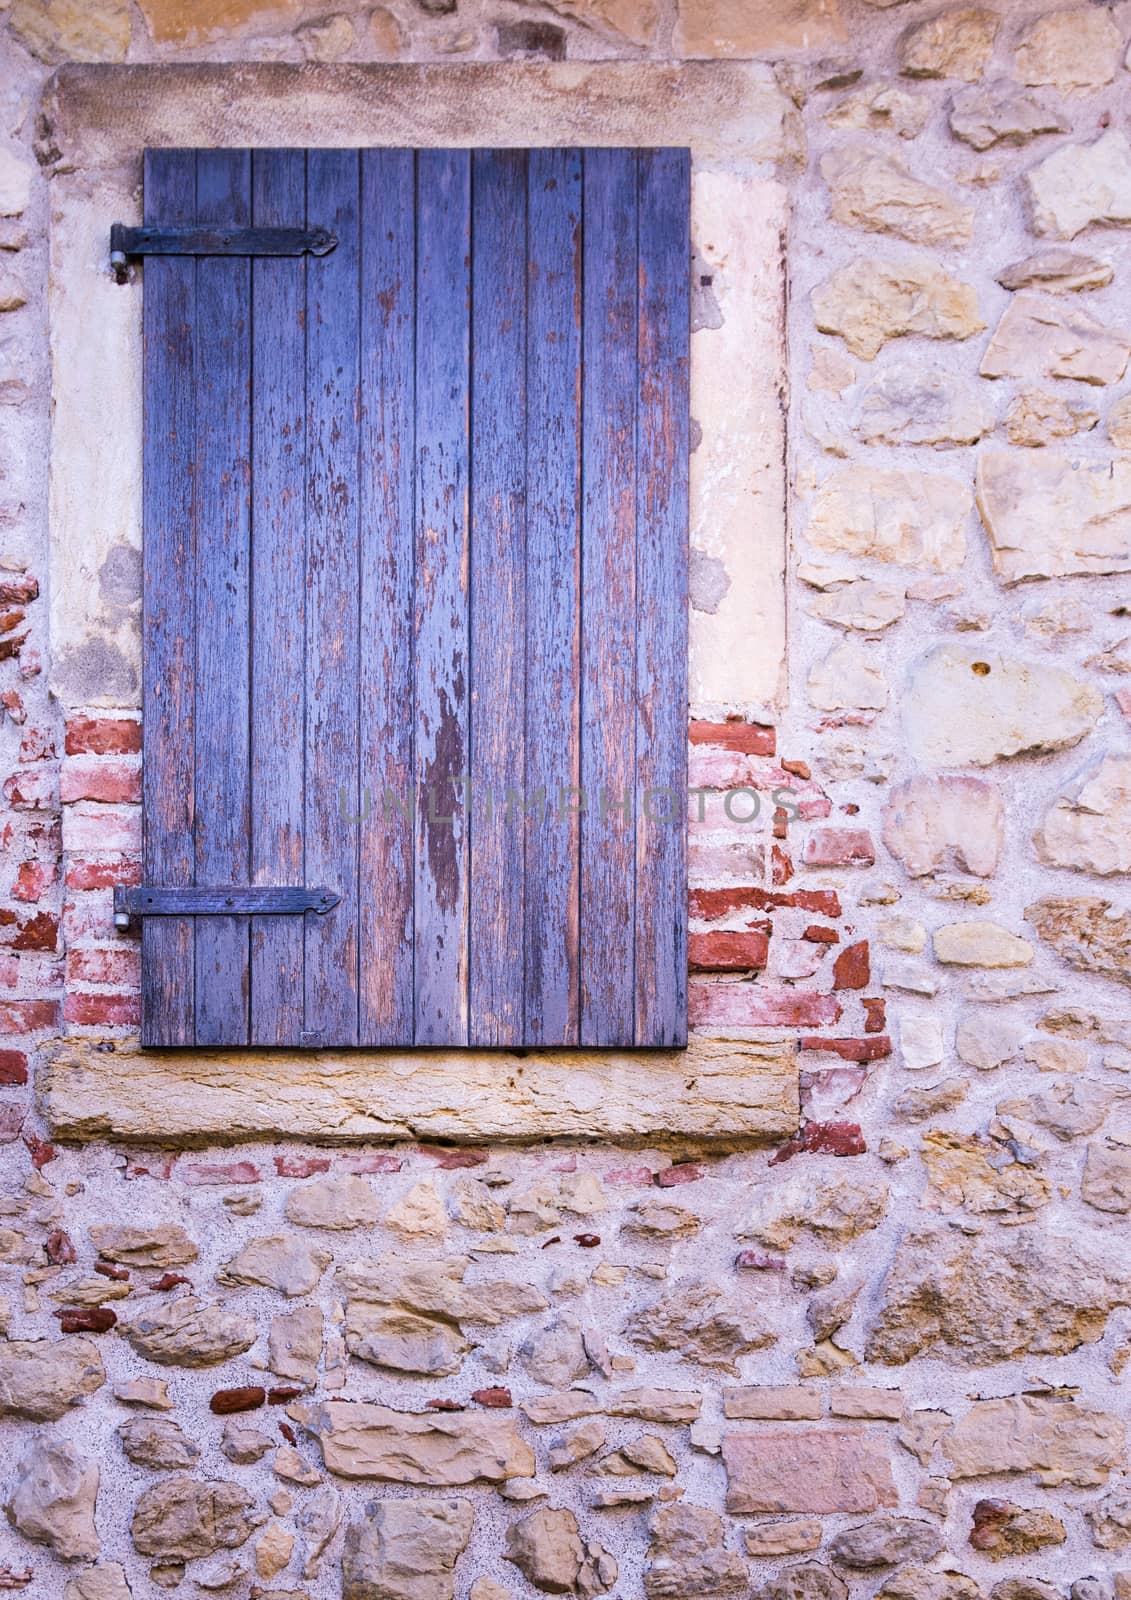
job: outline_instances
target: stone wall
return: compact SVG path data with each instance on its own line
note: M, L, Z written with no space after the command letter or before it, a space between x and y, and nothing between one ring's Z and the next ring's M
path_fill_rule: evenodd
M0 772L0 1117L5 1341L0 1342L0 1586L44 1600L218 1594L240 1600L528 1600L539 1594L849 1600L1126 1600L1131 1593L1131 1499L1123 1419L1131 1332L1131 1000L1131 755L1131 604L1130 7L871 5L837 0L425 0L354 9L243 0L8 0L0 75ZM695 236L698 483L760 467L729 507L732 538L703 516L693 526L695 625L720 614L740 644L761 639L763 675L700 686L692 712L693 777L712 807L693 835L693 1050L644 1098L631 1061L574 1063L386 1060L380 1082L339 1061L147 1058L136 1051L137 950L112 933L108 888L137 870L137 691L97 649L64 670L66 585L95 594L102 640L137 636L137 540L75 538L71 500L48 506L49 464L84 428L97 518L119 515L96 474L138 446L128 415L66 413L70 364L57 361L51 442L48 229L97 186L117 119L76 136L61 112L77 64L310 63L309 74L376 62L439 63L412 83L430 136L458 114L443 68L503 58L518 120L571 93L577 120L647 141L658 125L633 73L652 71L669 107L720 94L732 120L697 170L743 173L784 235L783 296L764 241ZM779 683L781 600L742 522L790 545L787 681ZM75 326L111 372L100 263L92 258ZM738 786L792 797L751 824L717 820L720 792ZM727 404L742 371L725 330L742 328L767 399ZM787 503L765 443L786 412ZM245 138L259 113L235 85L229 121Z

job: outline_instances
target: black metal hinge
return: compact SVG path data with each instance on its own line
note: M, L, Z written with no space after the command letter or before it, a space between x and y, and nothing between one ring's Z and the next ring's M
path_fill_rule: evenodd
M326 888L243 886L217 887L159 887L141 886L115 886L113 894L114 923L119 929L128 927L132 919L150 916L217 916L325 913L340 901L340 894Z
M110 231L110 263L119 284L128 281L127 266L129 258L146 255L236 256L295 257L309 254L323 257L337 246L337 237L326 228L232 227L200 224L132 227L115 222Z

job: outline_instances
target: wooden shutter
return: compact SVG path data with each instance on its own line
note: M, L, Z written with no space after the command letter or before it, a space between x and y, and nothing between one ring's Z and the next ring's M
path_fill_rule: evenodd
M324 257L150 256L145 261L144 883L147 887L326 886L341 898L326 914L154 915L143 918L143 1042L151 1046L680 1046L686 1039L686 611L689 160L685 150L151 150L145 157L145 223L330 228L338 245Z

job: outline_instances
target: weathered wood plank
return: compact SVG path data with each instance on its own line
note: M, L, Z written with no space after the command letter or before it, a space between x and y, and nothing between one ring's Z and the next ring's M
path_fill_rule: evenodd
M636 480L637 169L633 150L587 149L584 154L583 498L581 682L581 781L588 803L581 824L580 863L581 889L580 968L582 1045L629 1045L635 1032L634 992Z
M194 262L169 259L150 262L145 269L143 316L144 361L143 526L143 872L148 882L188 885L193 881L195 631L194 626L195 560L192 507L195 472L195 395L193 385ZM194 928L191 919L171 919L142 925L142 1044L149 1046L191 1045L195 1040ZM195 157L192 151L157 149L145 153L144 198L146 220L192 221L195 210Z
M358 818L360 814L359 734L359 536L358 517L359 265L358 224L359 160L357 151L312 150L307 153L308 222L329 228L340 240L334 252L306 264L307 522L306 734L305 841L307 882L324 884L341 895L340 905L323 917L305 919L305 1042L348 1046L358 1041Z
M470 195L470 159L467 151L423 150L418 153L416 386L415 663L417 821L415 875L415 1039L418 1044L465 1045L468 1037L467 980L467 821L465 800L468 754L469 641L468 636L468 419Z
M371 1045L411 1044L413 1037L413 699L414 497L415 158L412 150L369 150L361 152L361 384L359 482L361 545L360 746L363 791L360 828L360 1041Z
M251 763L251 882L257 885L300 884L305 880L303 859L305 585L305 278L303 262L292 259L255 259L252 264L252 480ZM303 918L257 915L251 923L250 1039L253 1044L282 1045L298 1042L303 1026ZM258 226L301 225L305 216L305 156L301 150L257 150L252 157L252 220Z
M685 149L639 151L639 261L637 445L636 763L639 800L636 835L635 1032L637 1045L683 1046L687 1033L687 892L686 887L688 434L690 157Z
M249 667L250 547L249 506L250 450L250 262L246 259L207 258L196 261L195 363L197 474L194 514L196 549L195 881L236 884L248 881L250 832ZM205 919L196 925L196 1043L237 1045L248 1041L249 925L247 917ZM208 149L197 154L197 221L244 225L250 220L250 151Z
M526 576L526 764L528 789L547 793L546 819L528 816L525 833L525 997L527 1045L576 1045L579 1039L578 910L580 740L579 735L580 555L581 208L581 151L542 149L529 152Z
M526 151L478 149L472 157L472 288L470 466L471 501L470 642L472 669L470 788L472 798L469 893L469 1042L472 1046L517 1045L524 1041L523 921L525 807L538 799L526 792L525 719L526 262Z

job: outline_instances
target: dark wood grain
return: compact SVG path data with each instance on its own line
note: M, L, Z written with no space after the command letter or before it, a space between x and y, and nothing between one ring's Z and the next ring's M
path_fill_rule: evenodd
M360 574L358 504L359 304L359 156L355 151L310 150L307 157L308 223L328 227L340 240L333 253L306 263L307 551L305 863L307 883L324 883L342 896L339 905L324 917L305 919L305 1042L348 1046L358 1042L358 820L361 808L359 757L359 614Z
M597 1046L632 1045L635 1028L634 998L636 478L637 183L635 150L587 149L584 158L583 486L581 688L581 778L589 806L581 821L581 931L580 936L581 1044Z
M686 803L687 786L687 624L689 261L690 163L686 150L639 151L639 263L637 444L636 763L639 796L636 841L635 980L635 1038L638 1045L678 1047L686 1044L687 976Z
M524 1039L524 846L526 805L538 800L526 791L525 722L526 276L526 151L480 149L472 157L471 526L470 617L472 680L470 773L472 801L469 896L469 1044L480 1047L521 1045Z
M361 153L361 253L360 276L361 390L359 473L361 545L360 742L363 793L360 829L360 1040L371 1045L410 1045L414 1035L413 958L414 829L412 820L414 720L413 683L414 499L415 156L411 150L369 150Z
M418 152L416 387L415 651L416 775L418 790L415 877L415 1043L453 1046L467 1044L467 823L465 797L469 753L468 520L468 422L470 195L468 152L432 150Z
M251 882L259 886L304 883L303 827L305 680L305 476L305 268L301 260L258 258L252 262L252 549L250 719L252 784L251 829ZM303 1027L303 923L301 917L256 916L251 923L250 1035L252 1044L283 1045L299 1040ZM305 156L301 150L256 150L252 158L252 219L256 225L301 225L305 216Z
M578 925L579 907L579 666L580 620L581 151L544 149L530 151L528 181L528 295L526 540L526 765L528 790L547 792L546 819L531 814L525 827L525 1038L528 1045L577 1045L579 1038Z
M195 394L193 384L194 262L167 258L147 265L144 290L143 599L143 871L146 881L185 885L193 881L195 622L195 559L192 504L195 475ZM144 923L142 930L142 1044L149 1046L185 1046L195 1043L194 927L190 918ZM191 151L149 150L145 155L144 198L146 220L192 221L195 210L195 156Z
M202 258L196 262L195 358L197 482L194 506L196 581L195 869L197 883L247 883L250 835L249 646L250 588L250 261L236 258ZM249 926L247 917L208 918L196 924L196 1043L210 1046L248 1043ZM212 149L197 155L197 221L245 224L250 220L250 152Z

